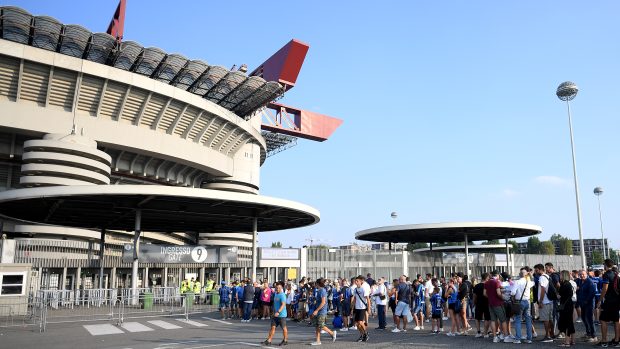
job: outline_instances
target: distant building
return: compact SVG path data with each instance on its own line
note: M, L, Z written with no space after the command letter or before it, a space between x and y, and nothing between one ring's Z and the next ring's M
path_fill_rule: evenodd
M602 239L584 239L584 243L585 253L588 264L590 264L592 259L592 255L594 251L599 251L602 255L603 251ZM528 246L527 242L518 242L517 245L517 253L522 254L527 253ZM571 240L572 246L573 255L580 255L580 244L578 239L574 239L576 240ZM556 254L560 254L560 243L556 241L554 244ZM605 238L605 247L608 247L608 242Z

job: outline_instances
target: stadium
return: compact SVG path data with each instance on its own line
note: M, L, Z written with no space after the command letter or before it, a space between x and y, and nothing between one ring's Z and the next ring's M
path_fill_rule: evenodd
M64 24L49 16L33 15L23 8L0 6L0 213L2 217L2 262L32 264L30 288L60 289L142 287L153 285L176 285L189 274L201 280L256 277L256 236L258 232L303 227L319 222L319 211L300 203L260 195L260 168L268 157L294 145L298 137L323 142L339 127L341 120L277 103L295 84L309 45L294 39L250 73L245 65L229 69L123 39L125 0L120 3L106 32L93 32L79 25ZM175 246L186 245L205 246L212 258L205 261L170 264L138 260L137 251L130 260L122 257L131 244L136 252L139 244Z

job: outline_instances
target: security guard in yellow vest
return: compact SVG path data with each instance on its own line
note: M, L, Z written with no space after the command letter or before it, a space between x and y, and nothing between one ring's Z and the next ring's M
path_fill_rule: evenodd
M196 280L194 283L194 287L193 291L195 295L195 300L196 304L198 304L200 303L200 299L201 291L202 286L199 280Z
M205 290L207 292L213 291L214 285L214 280L213 280L210 278L209 278L206 283Z
M182 280L180 288L180 293L183 294L188 291L188 284L186 279Z

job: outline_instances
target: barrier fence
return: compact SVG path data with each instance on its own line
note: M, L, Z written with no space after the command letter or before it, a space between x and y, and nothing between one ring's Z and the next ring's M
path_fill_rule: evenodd
M13 303L9 305L0 305L0 328L6 328L15 327L37 329L41 332L46 331L48 324L76 323L82 322L107 321L120 325L127 319L132 319L167 316L182 316L187 320L190 314L202 313L216 310L219 304L219 298L215 292L194 294L190 293L181 294L177 288L157 288L141 288L136 292L131 289L95 289L72 291L40 290L33 296Z

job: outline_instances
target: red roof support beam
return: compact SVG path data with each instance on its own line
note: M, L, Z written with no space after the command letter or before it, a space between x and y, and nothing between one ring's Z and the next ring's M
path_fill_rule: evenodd
M283 85L286 91L295 86L295 84L309 48L309 45L296 39L293 39L285 45L250 74L250 76L259 76L268 81L276 81Z
M265 115L269 119L267 123L263 122L261 126L263 130L269 131L321 142L327 140L338 127L342 124L342 120L332 117L276 103L271 103L266 107L275 113L275 118Z
M112 19L108 27L107 32L109 34L116 38L118 42L121 42L123 38L125 15L126 0L120 0L116 10Z

